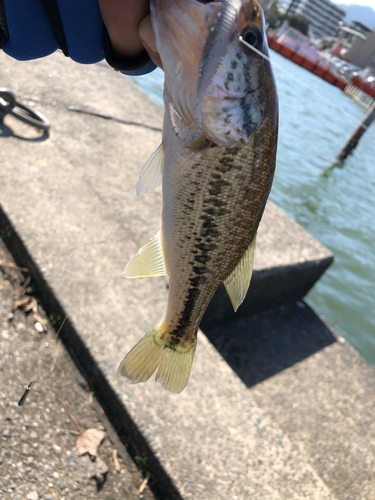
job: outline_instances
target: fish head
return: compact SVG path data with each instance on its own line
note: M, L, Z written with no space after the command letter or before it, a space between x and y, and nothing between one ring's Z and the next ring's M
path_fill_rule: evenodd
M273 82L272 72L268 61L263 58L261 54L268 56L267 41L262 10L256 0L228 0L210 2L194 0L151 0L152 20L156 36L156 41L165 73L165 90L164 99L176 135L187 144L192 144L203 136L220 146L233 147L242 142L247 142L262 120L265 100L269 85L264 85L264 81ZM257 50L255 51L243 44L240 37Z
M235 30L235 34L228 45L216 72L213 76L203 98L202 111L202 123L208 139L219 145L233 147L242 142L247 142L261 123L265 112L265 104L269 93L275 86L269 60L265 59L262 55L268 57L268 48L262 9L256 0L243 0L238 15ZM248 45L244 44L243 39Z

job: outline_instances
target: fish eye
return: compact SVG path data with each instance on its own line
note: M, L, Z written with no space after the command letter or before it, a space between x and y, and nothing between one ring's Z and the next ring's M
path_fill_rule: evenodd
M263 41L263 34L261 30L257 27L255 26L249 26L244 29L242 33L242 37L246 43L247 42L250 45L258 49L262 47ZM243 44L241 44L241 47L245 53L245 54L249 55L251 51L252 50L248 48Z

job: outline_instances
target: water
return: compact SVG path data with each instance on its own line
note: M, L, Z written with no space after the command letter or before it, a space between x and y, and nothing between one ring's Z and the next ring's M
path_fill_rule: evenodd
M334 326L366 359L375 366L375 123L367 130L353 154L346 160L343 166L337 164L336 156L364 116L364 110L341 91L276 53L271 52L280 100L280 130L276 174L270 198L335 255L335 261L309 294L307 300L321 316ZM158 69L152 74L132 79L158 103L162 106L163 73ZM281 68L288 71L298 78L299 83Z

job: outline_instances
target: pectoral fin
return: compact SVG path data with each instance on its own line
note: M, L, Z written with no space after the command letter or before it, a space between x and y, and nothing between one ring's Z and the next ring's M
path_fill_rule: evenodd
M123 272L123 277L130 278L161 276L165 276L166 272L160 237L160 230L148 243L139 249L137 253L128 263Z
M164 162L165 154L163 144L162 142L160 145L151 156L144 166L141 172L139 181L136 189L137 196L147 193L154 190L161 182L164 168Z
M253 269L254 255L256 243L256 239L255 236L252 242L241 259L236 267L228 277L223 281L234 309L236 311L243 301L247 293L249 287Z
M191 144L197 140L201 137L203 133L202 124L197 120L193 118L189 109L186 109L186 113L188 116L187 121L182 117L176 109L172 102L169 106L170 117L173 128L177 137L181 140L187 144Z

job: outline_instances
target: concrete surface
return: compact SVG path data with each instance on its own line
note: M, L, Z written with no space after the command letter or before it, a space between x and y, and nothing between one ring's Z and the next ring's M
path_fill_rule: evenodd
M64 347L60 346L61 353L58 362L54 364L55 354L59 348L59 342L55 332L39 303L36 312L25 312L22 307L13 309L18 299L34 299L33 281L22 292L22 285L29 276L14 269L14 262L0 238L0 490L0 498L4 500L65 500L106 500L125 499L134 500L140 498L139 491L144 479L127 450L134 452L130 443L128 448L121 444L95 399L87 383L78 371ZM93 463L87 455L79 456L75 441L81 432L91 428L104 430L107 435L99 447L97 459ZM31 378L34 382L24 404L20 408L17 404ZM151 500L155 498L147 485L140 497ZM120 469L116 471L112 454L116 448ZM38 331L35 326L37 320L43 327L43 331ZM155 479L148 482L155 485Z
M160 140L160 133L149 128L161 127L161 110L125 79L102 64L86 67L76 65L59 54L34 63L16 63L0 53L0 80L27 102L31 102L52 121L53 127L50 138L46 138L8 117L1 128L0 225L7 244L30 269L49 313L69 316L61 332L64 341L85 372L118 432L133 437L141 454L146 453L149 465L163 492L163 498L222 499L319 499L348 498L344 465L348 452L346 439L337 442L329 432L335 420L336 429L344 428L354 440L361 434L361 414L369 415L374 403L374 392L368 389L366 409L352 404L362 386L363 373L374 373L345 343L338 343L334 334L307 308L301 309L298 323L294 307L277 313L263 335L265 350L254 347L254 339L263 324L242 316L233 329L244 338L250 328L255 336L245 350L247 368L240 371L243 357L223 357L204 335L200 334L191 380L182 395L169 394L154 382L131 387L116 376L117 366L130 347L159 320L164 308L167 294L165 279L122 280L121 272L128 259L157 231L160 221L160 192L136 199L134 193L140 169ZM292 371L308 362L314 372L306 370L304 383L309 395L301 405L319 431L322 420L319 410L327 412L331 405L319 399L323 394L308 384L309 379L331 384L336 374L331 358L338 358L337 367L343 367L349 355L359 368L351 372L352 379L338 388L342 412L333 412L327 429L324 453L331 453L338 466L324 468L325 460L308 426L289 426L290 402L287 397L291 382L298 384ZM256 268L262 271L262 260L271 268L292 269L292 262L311 262L309 273L317 260L327 266L331 255L303 232L295 240L296 226L285 219L285 232L259 235ZM370 470L375 458L370 440L367 445L350 448L365 492L369 492L372 479ZM68 111L69 105L90 109L120 118L144 123L143 128ZM207 336L220 342L227 329L211 333L207 325ZM277 409L272 382L286 404ZM360 491L358 481L353 483L352 491ZM366 433L370 433L371 421L366 420ZM264 383L267 390L263 396L259 392ZM262 244L268 252L262 258ZM319 371L319 363L326 367Z
M342 500L365 499L371 500L375 498L375 371L363 358L312 311L306 304L300 303L251 320L232 322L219 327L201 326L204 332L226 361L249 389L257 404L269 414L318 474L330 490L332 497Z

